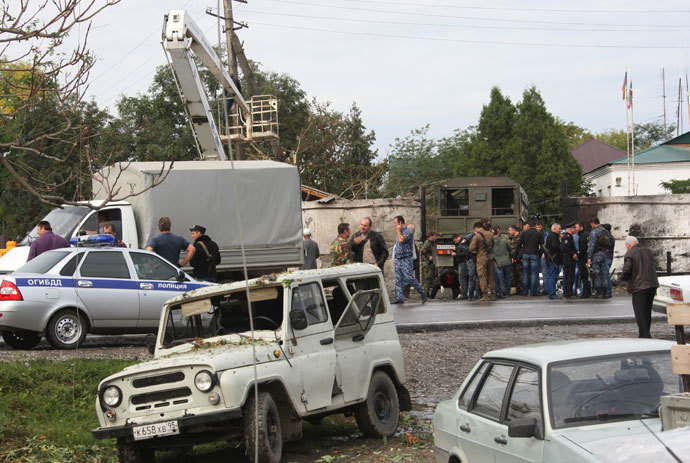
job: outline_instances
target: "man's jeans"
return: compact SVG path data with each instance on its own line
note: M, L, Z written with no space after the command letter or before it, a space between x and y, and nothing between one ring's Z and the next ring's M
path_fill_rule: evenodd
M523 289L523 295L527 296L530 291L532 296L538 296L538 277L540 262L539 256L532 254L523 254L522 260L523 270L523 279L522 283Z
M556 286L558 279L560 271L560 265L547 262L546 265L546 274L544 284L545 290L551 299L556 298Z
M606 273L607 289L607 293L610 297L612 294L612 287L611 276L610 267L611 269L613 259L608 257L607 256L605 260L606 264Z
M512 266L508 265L503 267L495 266L494 271L495 273L496 291L497 296L509 296L511 288L511 282ZM503 284L503 280L505 277L505 284Z

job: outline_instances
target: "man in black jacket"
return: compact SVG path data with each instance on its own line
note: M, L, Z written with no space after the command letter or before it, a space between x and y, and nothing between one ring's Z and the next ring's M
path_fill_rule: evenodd
M589 270L587 266L587 250L590 231L587 230L585 222L581 221L576 223L576 229L578 237L577 245L578 251L578 279L582 284L582 292L579 298L591 298L591 285L589 275Z
M218 246L209 236L205 235L206 228L200 225L196 225L190 230L194 239L194 252L189 262L193 270L192 275L197 279L209 281L217 281L216 270L216 266L221 262L221 258Z
M629 235L625 240L626 253L624 257L624 263L621 275L621 279L626 282L627 290L632 296L633 309L638 327L638 338L650 338L651 314L654 297L659 286L656 270L656 265L653 252L648 248L640 246L637 238Z
M360 223L360 231L356 232L352 237L349 244L356 262L361 262L376 265L382 269L389 254L385 241L382 235L372 229L372 220L368 217L364 217Z
M461 289L461 294L460 299L463 300L468 299L469 280L468 265L467 261L470 256L469 249L469 244L466 238L458 234L454 234L451 239L455 245L455 248L452 252L454 266L457 270L458 278Z
M538 276L540 263L541 249L544 242L542 233L538 232L535 228L536 223L532 221L524 227L525 228L519 237L516 251L516 255L522 256L523 276L522 286L523 290L523 296L527 296L529 291L532 296L538 296Z
M544 287L550 299L556 299L556 286L560 272L562 261L560 247L560 237L561 225L557 223L554 223L551 228L551 232L548 233L544 244L546 265L546 274L544 277Z

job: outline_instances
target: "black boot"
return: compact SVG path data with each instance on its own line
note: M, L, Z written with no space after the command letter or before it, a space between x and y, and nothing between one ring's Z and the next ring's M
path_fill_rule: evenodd
M591 297L593 299L602 299L602 293L600 288L599 287L595 287L594 289L593 287L593 293Z

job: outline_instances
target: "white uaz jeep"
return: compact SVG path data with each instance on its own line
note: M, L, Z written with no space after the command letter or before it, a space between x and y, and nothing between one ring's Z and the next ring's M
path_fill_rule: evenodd
M366 264L353 264L327 269L301 271L198 289L168 301L162 313L155 349L155 360L132 366L100 382L96 407L101 427L91 432L97 438L116 438L121 462L153 461L155 450L176 447L189 447L195 444L244 436L250 461L254 462L255 446L258 446L258 462L280 462L283 441L300 439L303 419L317 424L324 416L335 413L353 413L364 435L374 437L391 436L397 429L400 410L410 410L410 396L405 388L402 352L381 273L377 267ZM254 343L251 338L249 304L253 315Z

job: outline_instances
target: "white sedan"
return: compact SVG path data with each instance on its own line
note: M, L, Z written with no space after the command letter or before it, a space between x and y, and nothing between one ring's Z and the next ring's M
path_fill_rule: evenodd
M672 342L646 339L599 339L535 344L488 352L477 364L453 397L437 406L433 420L434 450L437 463L532 462L566 463L610 461L609 451L620 440L649 435L650 431L659 432L661 426L658 414L660 396L680 392L679 377L672 372L670 350Z
M690 302L690 275L677 275L675 276L658 277L659 287L653 302L653 310L662 313L666 313L666 305L670 302Z

